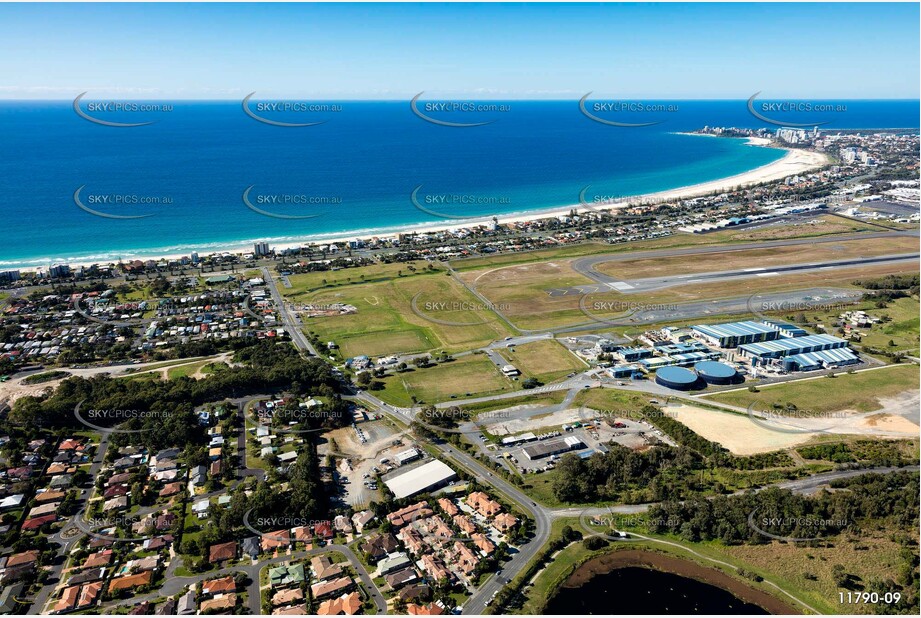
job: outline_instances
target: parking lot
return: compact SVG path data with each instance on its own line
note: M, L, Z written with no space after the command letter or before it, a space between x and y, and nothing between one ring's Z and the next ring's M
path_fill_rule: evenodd
M381 498L381 488L372 483L375 474L393 469L392 465L381 464L380 459L391 459L394 454L409 447L411 442L386 420L377 420L335 430L326 434L327 442L318 448L321 455L334 454L338 457L337 475L341 491L340 498L343 503L354 506L362 506ZM330 446L335 442L335 453Z

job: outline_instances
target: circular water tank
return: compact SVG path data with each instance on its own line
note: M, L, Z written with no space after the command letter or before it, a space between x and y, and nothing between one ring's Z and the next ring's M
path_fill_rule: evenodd
M698 375L687 369L679 367L662 367L656 371L656 375L655 379L656 383L671 389L680 390L690 390L697 386L699 381Z
M738 373L735 368L725 363L714 361L703 361L698 363L694 367L700 377L709 384L723 385L733 383L737 378Z

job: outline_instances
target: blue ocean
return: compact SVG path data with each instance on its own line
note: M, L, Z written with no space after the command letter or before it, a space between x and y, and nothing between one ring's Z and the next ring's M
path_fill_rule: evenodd
M278 122L322 124L292 128L261 122L245 114L240 102L148 101L162 109L111 111L81 103L88 114L116 123L151 123L134 127L104 126L79 117L70 101L0 102L0 181L6 205L0 269L74 261L107 261L242 246L257 240L288 243L442 224L472 216L506 215L575 204L589 184L590 195L629 196L670 189L726 177L768 164L784 155L780 150L748 145L744 140L683 135L702 126L772 127L752 115L743 101L663 101L671 109L655 112L611 114L605 117L654 125L639 127L612 126L586 118L575 101L508 101L486 111L429 111L428 117L463 124L489 122L476 127L455 127L428 122L413 113L408 102L324 102L325 111L249 107ZM825 122L823 130L866 128L918 128L919 102L915 101L838 101L847 108L834 113L799 112L783 115L784 122Z

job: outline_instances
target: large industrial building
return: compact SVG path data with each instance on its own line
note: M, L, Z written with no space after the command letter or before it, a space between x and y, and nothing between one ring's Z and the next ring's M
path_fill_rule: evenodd
M616 351L614 355L626 362L634 362L652 356L652 350L644 347L624 347Z
M780 332L783 337L800 337L809 335L807 331L800 327L789 323L772 320L764 320L763 323L776 329Z
M561 440L550 440L525 447L522 449L525 456L530 460L534 460L575 450L585 448L585 444L577 437L573 436L568 436Z
M456 479L456 473L448 466L437 459L385 480L384 483L397 499L408 497L427 491L433 490L441 487Z
M809 371L856 364L861 362L859 357L847 348L837 348L832 349L789 356L783 358L783 368L788 371Z
M777 339L781 334L779 329L766 323L749 321L729 323L711 325L696 325L691 328L696 335L708 341L712 344L724 348L733 348L741 345Z
M747 344L739 346L739 352L742 356L751 358L753 362L815 352L840 348L845 348L849 345L846 340L826 334L818 334L792 338L784 338L756 343Z

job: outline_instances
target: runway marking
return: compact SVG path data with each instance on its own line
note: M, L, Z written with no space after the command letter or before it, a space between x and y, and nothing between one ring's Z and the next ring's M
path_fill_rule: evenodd
M762 271L767 270L763 267L758 267L754 268L748 268L742 270L746 272Z
M756 276L762 277L771 276L775 276L779 274L780 273L774 272L766 272L764 273L757 273Z
M624 291L636 288L635 286L625 282L611 282L606 285L612 288L619 291Z

